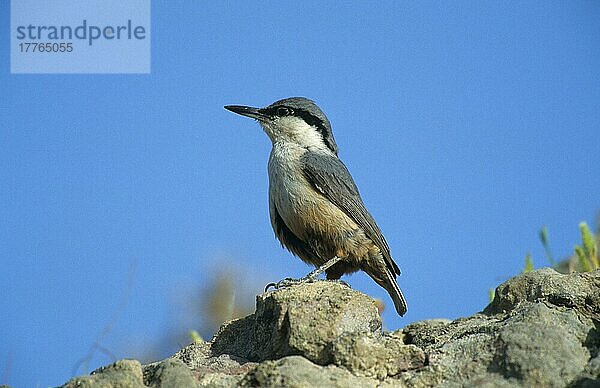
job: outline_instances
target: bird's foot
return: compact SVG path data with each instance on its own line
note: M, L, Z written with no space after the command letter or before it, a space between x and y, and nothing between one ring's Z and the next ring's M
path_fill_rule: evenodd
M328 279L325 281L337 283L341 285L351 289L352 287L346 282L342 280L338 279Z
M276 290L301 284L307 283L311 283L317 280L316 278L310 276L306 276L298 279L290 278L286 278L277 282L273 282L266 285L265 292L267 292L272 286Z
M264 288L266 293L270 287L274 287L276 290L282 288L305 283L310 283L315 282L320 275L336 263L342 259L336 256L331 259L305 276L299 279L286 278L276 283L270 283ZM347 285L344 281L343 283Z
M266 285L265 292L266 292L272 287L277 290L297 285L301 284L317 282L318 281L324 281L336 283L351 289L352 287L346 282L342 280L336 279L330 279L322 280L312 277L306 276L299 279L290 278L286 278L277 282L273 282Z

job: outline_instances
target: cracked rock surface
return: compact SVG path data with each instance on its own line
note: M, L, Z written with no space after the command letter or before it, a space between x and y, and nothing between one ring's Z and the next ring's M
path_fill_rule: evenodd
M512 278L496 289L494 301L481 312L467 318L415 322L397 331L384 334L374 301L370 297L336 283L319 281L258 295L255 314L225 323L211 341L191 344L165 360L146 365L134 360L123 360L99 369L88 376L77 377L66 383L64 387L294 387L427 387L431 386L454 387L472 386L495 387L591 387L600 386L600 272L560 274L551 269L542 269Z

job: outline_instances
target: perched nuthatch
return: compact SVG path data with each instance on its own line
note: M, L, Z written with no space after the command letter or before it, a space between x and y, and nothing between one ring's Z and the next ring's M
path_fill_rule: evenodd
M320 273L325 272L327 279L339 279L342 275L362 270L389 293L400 317L407 312L407 304L395 278L401 272L392 258L389 247L374 219L365 207L354 182L346 167L338 157L338 149L327 117L313 101L299 96L278 101L264 108L230 105L225 109L257 120L272 141L272 148L268 164L269 184L269 203L271 223L276 236L283 246L306 262L318 268L302 279L285 279L275 286L281 286L307 281L314 281Z

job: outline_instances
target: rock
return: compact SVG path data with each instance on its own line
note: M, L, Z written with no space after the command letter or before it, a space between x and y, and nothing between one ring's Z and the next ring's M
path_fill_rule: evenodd
M212 341L212 355L231 354L252 361L261 361L280 358L290 355L301 355L318 364L325 365L332 362L331 347L334 340L344 333L356 333L365 332L381 334L382 323L373 299L338 283L332 282L321 281L314 283L300 285L262 294L257 297L257 307L255 313L247 317L224 324Z
M376 381L369 379L357 377L348 371L341 368L319 366L300 356L290 356L274 361L269 361L262 363L248 374L242 381L241 385L247 387L288 387L292 388L333 387L376 387Z
M210 343L203 341L198 341L186 346L173 355L172 358L176 358L184 362L186 365L192 369L196 369L201 366L204 361L205 360L210 357L211 351L210 347Z
M429 356L429 365L418 373L408 372L425 385L447 384L468 385L490 384L494 386L505 384L512 386L564 386L575 384L586 376L598 379L600 375L588 366L590 359L598 354L600 344L598 306L597 294L600 289L596 286L600 273L562 275L550 269L544 269L515 277L498 287L494 301L480 314L450 322L430 321L417 322L406 327L403 331L405 342L414 344L424 350Z
M575 273L562 275L549 268L545 268L540 270L526 273L511 279L498 287L493 302L483 311L488 314L494 314L509 311L516 307L519 303L544 301L555 306L563 306L576 309L591 314L600 314L600 270L588 273Z
M583 345L590 330L586 323L592 325L592 321L582 322L574 311L564 311L554 310L541 303L537 303L528 308L521 309L500 328L495 343L494 361L492 365L497 367L496 371L509 378L515 378L528 385L551 386L562 386L574 382L576 376L582 372L591 355L589 350Z
M238 385L244 375L257 365L257 364L236 356L224 354L213 356L210 349L210 343L204 342L198 342L186 346L170 358L160 362L144 366L144 381L150 386L162 387L181 386L218 387ZM159 379L161 375L174 376L182 375L178 378L187 378L187 375L181 371L181 366L187 370L188 374L193 370L193 376L197 383L194 385L190 383L183 385L172 384L163 378ZM178 362L174 364L165 364L166 361L171 361L173 360ZM156 371L163 369L161 374L157 376Z
M563 275L548 268L513 277L497 288L494 301L479 314L454 320L432 320L416 322L392 333L381 333L381 323L374 301L365 295L333 282L319 282L292 287L259 295L255 313L242 319L225 323L211 342L192 343L166 360L142 366L137 361L123 360L94 372L89 376L72 379L64 386L139 387L234 387L238 386L331 387L361 386L368 387L457 387L470 386L493 387L537 386L552 387L600 387L600 272Z
M197 387L199 384L192 373L192 370L182 361L176 358L170 358L155 364L151 367L144 367L144 380L149 387Z
M405 345L401 340L387 336L376 336L371 333L345 333L334 342L332 351L334 364L343 367L356 375L372 377L382 380L388 377L396 376L407 370L420 368L425 365L426 357L424 351L414 345Z
M68 388L107 387L105 388L116 387L129 387L134 388L141 387L145 387L143 379L142 367L139 361L133 360L121 360L109 365L98 369L89 376L73 378L62 387Z

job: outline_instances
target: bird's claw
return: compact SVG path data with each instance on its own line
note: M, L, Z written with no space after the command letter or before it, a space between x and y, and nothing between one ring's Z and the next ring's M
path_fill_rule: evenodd
M290 286L298 283L298 279L288 278L283 279L277 282L272 282L266 285L265 290L265 292L267 292L269 288L273 287L276 290Z
M351 289L352 287L346 282L342 280L338 279L327 279L327 281L332 282L334 282Z
M273 282L269 283L265 286L264 292L268 292L269 288L274 287L276 289L277 284Z
M265 292L266 292L272 287L276 290L300 284L309 283L311 283L315 281L315 279L309 277L305 277L303 278L298 279L290 278L286 278L275 283L276 282L274 282L267 284L265 288Z

